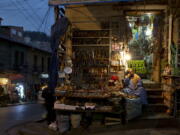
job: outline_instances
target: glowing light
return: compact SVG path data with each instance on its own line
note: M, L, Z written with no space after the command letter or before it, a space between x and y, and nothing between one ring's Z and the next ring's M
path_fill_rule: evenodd
M40 77L43 78L49 78L49 75L47 74L41 74Z
M40 88L43 90L49 86L45 85Z
M24 98L25 95L24 90L24 86L23 85L18 83L16 87L17 91L18 91L18 95L22 98Z
M152 35L152 31L149 27L146 32L146 36L151 36Z
M124 58L125 58L126 61L131 60L131 55L129 54L125 54Z
M4 85L8 84L8 79L4 78L1 78L0 81L1 84Z
M150 17L152 16L152 13L147 13L147 16Z
M133 24L129 23L129 26L132 27L132 25Z

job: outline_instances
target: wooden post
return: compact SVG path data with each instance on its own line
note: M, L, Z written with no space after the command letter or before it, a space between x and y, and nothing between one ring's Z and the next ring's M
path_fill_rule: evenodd
M168 45L168 62L170 65L171 59L171 50L172 36L172 14L170 14L169 19L169 32Z
M55 6L54 9L54 17L56 23L59 18L59 6Z

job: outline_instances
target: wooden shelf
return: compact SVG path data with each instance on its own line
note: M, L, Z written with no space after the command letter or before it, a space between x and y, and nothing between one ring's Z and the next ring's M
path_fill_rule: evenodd
M87 44L85 45L71 45L74 47L93 47L91 46L96 47L109 47L111 45L107 44L103 44L105 45L101 44L88 44L90 45Z
M110 37L71 37L74 38L80 38L84 39L91 38L112 38Z
M110 96L109 95L107 96L83 96L69 95L70 96L66 95L57 94L54 96L61 97L66 97L71 98L84 99L97 99L102 100L103 99L107 100Z
M84 69L88 69L89 71L92 69L103 71L103 69L107 70L107 73L102 73L103 76L108 75L110 55L110 49L112 36L111 35L111 31L108 29L103 29L101 30L77 30L73 31L72 44L72 46L76 56L76 52L78 52L77 55L82 56L86 55L88 56L87 58L83 57L76 57L77 59L78 60L73 63L74 65L74 69L79 68L78 65L81 64L81 67L82 71L81 71L85 79L85 80L89 80L90 79L95 80L95 83L91 82L88 82L94 84L98 84L97 81L98 80L100 79L100 76L92 75L95 73L93 73L89 76L83 71Z

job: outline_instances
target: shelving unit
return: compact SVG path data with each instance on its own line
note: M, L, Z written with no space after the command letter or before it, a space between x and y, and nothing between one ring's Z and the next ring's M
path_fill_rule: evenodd
M89 84L93 84L97 86L100 81L104 81L107 79L109 71L110 50L111 44L111 39L110 30L106 29L104 30L74 30L73 33L72 40L72 44L74 55L73 65L74 71L73 77L76 78L73 80L82 80L86 83ZM81 75L83 77L79 78L77 78Z
M130 37L128 34L129 29L128 31L126 24L125 18L119 17L121 18L116 18L107 23L109 24L108 29L94 30L73 30L72 43L73 50L74 54L73 66L74 74L73 73L74 80L83 80L83 81L88 83L89 84L96 84L101 82L105 82L108 78L108 76L113 75L121 74L121 79L124 76L122 71L124 71L124 66L123 56L121 56L120 52L124 51L127 46L127 42ZM127 34L123 34L125 31ZM119 19L123 21L119 21L119 20Z
M117 74L118 72L123 70L122 63L121 64L120 59L116 58L115 54L116 55L119 55L119 53L125 46L125 44L123 44L127 41L125 41L126 37L122 34L125 30L125 26L123 27L121 27L125 24L123 23L122 23L118 20L122 18L112 18L110 25L112 38L111 43L111 48L110 52L111 56L110 58L111 58L110 69L110 73L113 74Z

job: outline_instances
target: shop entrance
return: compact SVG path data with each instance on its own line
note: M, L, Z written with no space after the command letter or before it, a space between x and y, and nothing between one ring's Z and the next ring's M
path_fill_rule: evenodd
M157 75L157 77L160 73L160 59L162 51L162 31L163 23L162 25L163 16L158 13L152 12L148 12L146 13L141 14L134 16L127 16L127 19L129 23L129 27L131 28L132 36L131 40L129 40L128 44L129 52L131 55L131 60L128 61L128 68L131 68L143 78L148 79L153 79L153 75L156 69Z
M153 39L154 23L155 15L150 13L146 13L148 14L145 14L137 16L127 16L127 19L129 23L129 28L130 26L132 34L132 38L128 43L129 52L131 55L131 60L128 61L128 68L131 68L138 74L143 78L147 78L150 79L150 74L152 73L153 59Z

